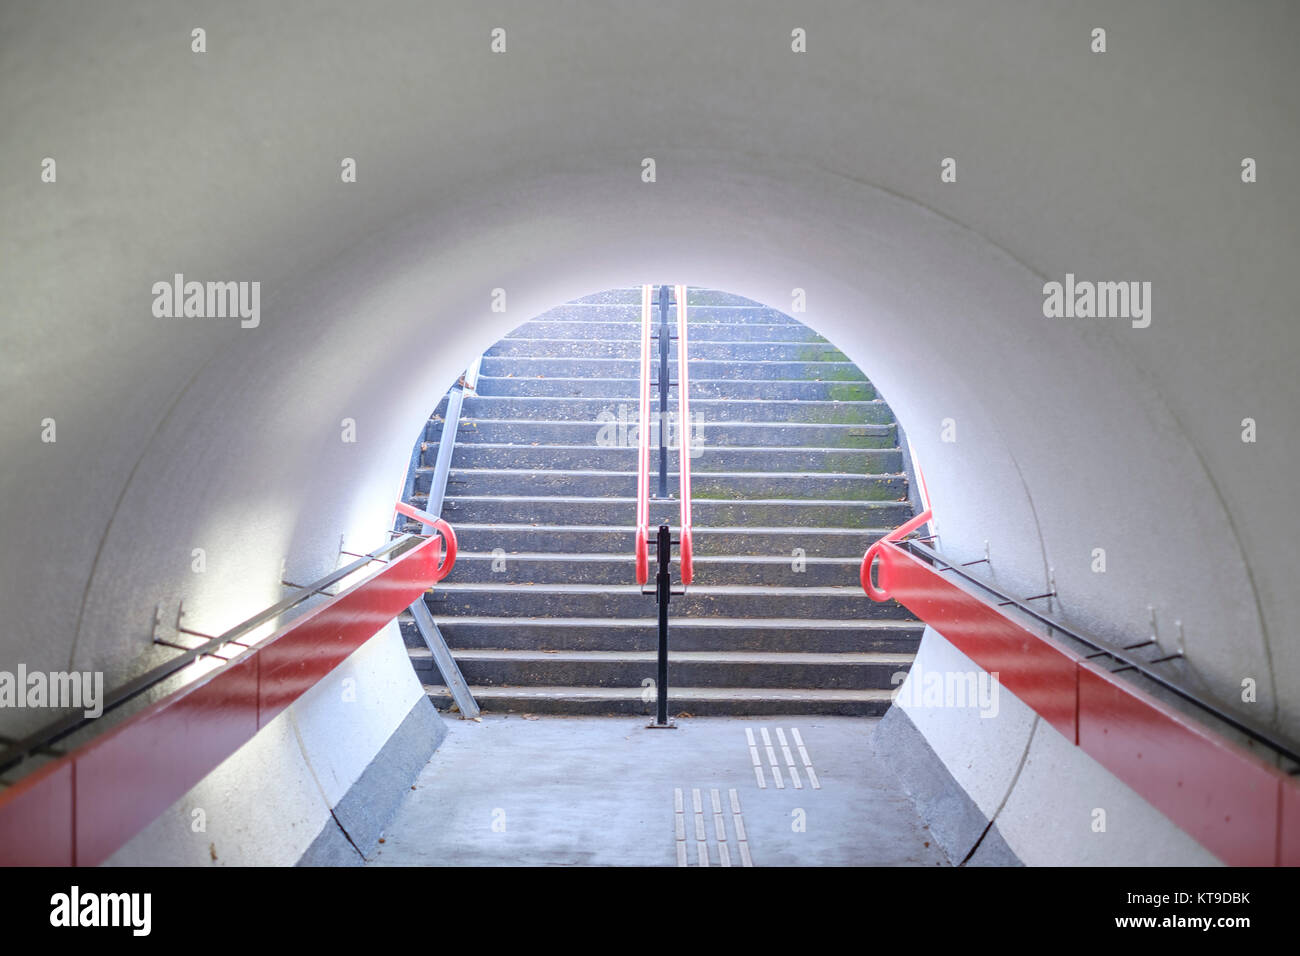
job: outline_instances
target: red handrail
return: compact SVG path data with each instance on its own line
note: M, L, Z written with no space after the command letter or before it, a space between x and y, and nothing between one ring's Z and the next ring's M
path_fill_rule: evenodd
M649 491L649 448L650 426L649 408L650 392L650 335L651 313L651 285L642 285L641 363L637 501L635 558L636 562L636 578L639 585L646 585L648 578Z
M860 582L865 592L873 601L882 602L889 599L886 583L882 578L879 589L871 582L871 571L873 562L885 543L897 541L929 521L933 513L927 509L872 544L865 553L860 570ZM882 572L886 566L882 564Z
M1024 618L948 574L952 566L935 566L899 545L898 540L929 518L928 510L872 545L863 558L862 584L873 601L892 599L907 608L1048 723L1229 866L1300 865L1300 782L1255 749L1242 746L1114 672L1111 666ZM870 568L878 555L880 588L871 585Z
M407 503L398 501L394 509L399 513L419 521L439 532L445 541L446 545L445 554L441 563L437 565L434 583L442 580L451 571L456 558L458 545L454 529L445 520L418 509Z
M0 865L99 865L364 644L452 568L456 549L455 535L447 523L401 503L396 510L433 526L441 533L391 558L369 577L328 598L252 646L229 642L227 651L242 647L233 658L26 776L0 793Z
M691 451L690 444L689 391L687 327L687 287L683 285L676 285L678 334L678 396L680 485L679 489L681 522L679 539L681 574L683 585L688 585L692 582L693 565L690 464Z

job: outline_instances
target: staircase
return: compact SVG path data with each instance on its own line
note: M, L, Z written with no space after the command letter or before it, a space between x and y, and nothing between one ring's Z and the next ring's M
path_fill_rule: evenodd
M923 629L903 608L869 601L858 584L859 561L870 542L912 516L893 416L858 368L810 328L745 298L694 288L689 293L691 418L702 421L702 452L692 459L695 579L687 594L671 601L670 713L879 715L888 707L894 674L907 670ZM442 515L456 530L461 550L453 571L425 600L484 711L579 714L651 714L655 703L656 603L634 583L634 542L640 291L608 291L553 310L515 330L484 355L476 391L465 398ZM445 398L427 426L414 475L412 503L425 506L446 405ZM439 709L452 700L411 622L402 624L414 667ZM678 523L676 498L651 502L651 526ZM657 489L657 440L651 444L651 490ZM676 495L677 452L670 458L670 494Z

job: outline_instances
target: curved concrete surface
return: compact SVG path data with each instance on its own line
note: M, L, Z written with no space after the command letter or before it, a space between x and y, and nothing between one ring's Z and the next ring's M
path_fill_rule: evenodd
M279 598L281 572L294 581L332 570L339 552L376 546L400 489L413 435L468 358L534 313L597 289L664 280L727 289L790 311L793 289L807 290L807 320L864 368L891 404L924 465L945 551L975 559L989 542L994 577L1018 593L1038 593L1053 570L1062 614L1105 637L1148 633L1150 606L1165 643L1181 621L1190 675L1231 703L1246 677L1259 684L1252 715L1300 731L1294 486L1297 452L1293 275L1300 238L1295 7L1201 3L870 5L603 5L559 11L520 2L485 10L419 2L141 3L9 3L0 15L2 343L0 578L7 627L0 666L105 668L111 683L147 665L153 608L183 602L196 629L224 628ZM1093 846L1037 847L1066 779L1103 772L1085 762L1051 784L1022 725L989 734L940 720L923 725L937 752L978 758L948 767L969 791L996 793L1012 766L1025 765L1003 806L1025 822L1007 840L1025 861L1110 860ZM1152 283L1151 323L1043 317L1043 284L1066 277ZM196 281L261 281L261 321L154 317L152 285L178 273ZM507 28L507 53L489 52L491 28ZM1108 29L1108 52L1089 52L1095 26ZM1241 182L1242 157L1258 161L1259 182ZM807 30L808 53L790 52L792 28ZM939 181L944 157L957 159L957 182ZM344 157L357 160L357 183L340 182ZM191 53L192 28L206 29L207 52ZM57 182L41 182L43 158L57 160ZM1258 442L1241 441L1243 418L1256 420ZM642 182L642 158L655 158L657 182ZM1107 572L1092 571L1093 549L1106 549ZM57 443L40 441L47 418L57 421ZM496 288L507 290L507 311L490 311ZM340 441L344 419L355 420L357 442ZM207 553L206 573L191 572L196 547Z

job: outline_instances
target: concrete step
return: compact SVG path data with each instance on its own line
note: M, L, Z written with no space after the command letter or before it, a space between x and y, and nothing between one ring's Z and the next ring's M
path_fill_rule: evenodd
M787 362L846 362L848 358L839 350L828 342L748 341L733 342L702 340L689 342L690 363L714 361ZM624 338L605 339L570 337L546 339L508 337L497 342L484 353L485 357L517 357L523 359L621 359L639 361L641 354L640 340ZM653 363L658 361L658 346L655 338L651 343ZM670 343L674 360L678 352L675 341Z
M693 524L702 527L751 527L864 528L898 527L912 516L911 506L905 501L890 502L775 499L734 501L703 499L692 502ZM577 525L582 524L616 525L630 519L635 522L635 498L597 498L554 496L457 496L445 498L441 516L452 523ZM675 500L651 500L649 517L652 526L678 523L680 506Z
M712 306L735 309L768 308L764 303L732 293L711 289L696 287L687 287L687 301L689 306L697 307L704 306ZM675 297L671 300L675 306ZM639 303L640 299L635 300Z
M814 330L803 325L787 323L729 322L725 321L703 322L688 322L688 337L691 343L711 341L722 342L745 342L750 341L823 342L827 341ZM535 320L523 324L508 335L507 339L555 339L578 338L639 341L641 332L639 318L632 321L588 321L581 317L570 320Z
M751 447L888 448L897 447L896 426L892 424L843 424L759 422L702 422L693 411L689 438L693 448L701 449L694 459L707 457L715 447L736 446ZM630 421L593 422L479 419L464 419L458 424L456 443L567 444L636 447L638 442L638 418ZM438 441L443 422L430 421L426 427L426 441ZM670 423L670 443L676 445L678 429ZM657 430L651 438L657 446Z
M637 585L535 584L452 583L445 580L426 594L426 603L436 619L445 616L544 617L615 617L650 621L657 612L653 595L643 595ZM674 596L669 607L674 618L707 617L811 617L841 620L910 620L909 611L893 602L876 603L867 598L860 587L790 588L730 586L705 587L692 585L685 595Z
M768 422L862 424L866 423L891 424L894 420L891 409L881 400L845 402L825 401L780 401L761 399L735 400L700 399L691 401L690 412L707 423L724 422ZM563 396L492 396L466 395L462 408L462 417L470 419L532 419L544 421L571 421L598 423L610 420L637 423L640 415L639 399L590 398ZM678 404L675 390L669 401L670 414L676 419ZM445 403L439 406L430 421L441 420L445 414ZM658 416L657 398L652 396L651 416Z
M907 495L907 482L904 475L868 475L793 473L705 473L692 475L692 500L790 499L898 501ZM454 469L448 474L447 495L465 494L498 496L525 492L530 496L626 497L635 496L638 476L632 472L572 470ZM431 484L433 468L417 470L415 488L416 495L425 496ZM668 494L677 497L679 480L676 471L669 471ZM657 490L657 471L652 464L651 488Z
M871 651L912 654L918 648L925 626L918 622L886 620L870 621L779 618L673 618L669 639L673 650L688 651L714 650L827 653ZM657 628L654 621L617 618L513 618L464 616L438 618L437 625L451 648L494 648L574 650L625 650L654 651L657 647ZM407 647L425 647L408 613L400 625Z
M727 472L897 474L903 469L901 449L782 448L730 446L714 448L692 461L692 474ZM453 453L453 465L457 468L559 469L565 470L634 471L637 448L590 445L569 445L486 443L457 444ZM422 453L422 467L431 467L436 463L438 443L427 443ZM679 469L677 452L669 451L669 471L675 473ZM652 467L657 468L657 453L652 451Z
M845 381L782 380L771 379L731 380L700 378L692 363L690 385L692 401L708 399L806 401L862 401L875 399L878 395L867 380ZM481 396L517 395L604 398L621 398L636 402L640 395L638 375L611 378L550 376L484 376L477 381L477 394Z
M450 583L546 584L551 583L599 584L625 584L634 581L634 559L630 548L623 554L516 553L468 552L462 549L458 554L455 566L446 579ZM739 585L795 587L855 586L859 584L860 556L844 558L796 558L778 556L715 556L694 558L694 586ZM675 554L673 566L679 565Z
M873 652L807 653L744 651L672 651L669 655L669 684L716 688L735 687L761 688L890 689L902 682L914 655ZM655 680L657 651L596 651L489 649L456 649L452 652L464 678L470 685L508 687L534 686L643 687ZM441 682L429 650L418 648L410 650L411 662L423 683Z
M695 553L700 558L729 555L794 556L797 548L807 557L861 558L870 545L890 530L884 527L870 528L749 527L745 528L696 526L693 530ZM506 553L541 552L580 554L632 554L634 539L634 512L628 511L626 525L598 525L453 522L460 548L469 551L488 552L501 547Z
M892 692L883 690L669 687L669 711L671 716L748 716L821 715L877 717L883 715L890 705ZM618 715L654 715L656 698L643 699L644 688L552 687L470 687L482 710L491 713ZM440 710L451 708L451 696L444 685L425 685L426 693Z
M690 364L690 377L703 379L865 381L866 377L855 364L845 361L767 361L699 360L692 357ZM536 358L513 356L484 356L481 366L481 374L491 376L578 378L612 378L639 379L640 364L639 359L554 357ZM675 357L670 364L670 374L677 380Z

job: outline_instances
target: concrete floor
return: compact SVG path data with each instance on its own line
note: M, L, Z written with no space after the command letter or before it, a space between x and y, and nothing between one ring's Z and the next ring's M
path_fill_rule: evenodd
M699 865L697 833L703 831L710 864L742 865L746 851L754 866L899 865L949 865L892 773L874 758L869 739L877 720L851 717L681 718L677 730L647 730L645 718L494 715L477 722L448 718L450 732L391 821L370 865L610 865L656 866ZM765 788L759 789L753 757L762 763ZM693 791L699 790L702 809L697 826ZM681 820L676 819L675 790L682 791ZM775 786L771 761L780 769L783 788ZM803 788L795 789L788 764L793 764ZM732 802L733 789L743 823L738 828ZM721 813L714 817L713 794L716 789ZM751 753L746 729L753 732L755 747ZM769 753L762 734L766 728L772 749Z

